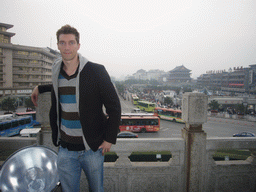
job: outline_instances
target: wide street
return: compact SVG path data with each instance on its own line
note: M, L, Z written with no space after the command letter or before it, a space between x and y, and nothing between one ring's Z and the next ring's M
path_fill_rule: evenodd
M207 119L207 123L203 124L203 130L207 133L207 137L232 137L234 133L238 133L244 131L246 131L251 132L256 134L256 122L252 122L241 120L236 120L220 118L208 117ZM160 131L155 133L138 133L140 139L141 138L177 138L181 137L181 129L186 125L163 120L161 120L160 125ZM120 97L121 104L122 108L122 113L130 113L133 108L135 107L130 100L124 100L124 99Z
M238 133L244 131L246 131L251 132L256 134L256 122L241 120L226 119L222 118L208 117L207 119L207 123L203 124L203 130L207 133L207 137L232 137L234 133ZM176 123L164 120L160 120L160 131L155 133L138 133L140 139L141 138L177 138L181 137L181 129L184 128L185 124ZM121 96L120 98L122 110L122 113L131 113L132 109L136 107L132 104L131 100L124 100ZM19 108L18 107L17 112L25 112L26 108ZM0 115L1 115L5 112L1 111L0 111Z

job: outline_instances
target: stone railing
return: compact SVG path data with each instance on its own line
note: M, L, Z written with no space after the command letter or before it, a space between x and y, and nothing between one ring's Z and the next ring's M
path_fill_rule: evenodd
M206 148L207 156L206 183L206 191L224 191L222 192L231 191L256 191L256 148L255 146L256 142L256 138L248 138L218 137L215 138L207 138ZM248 159L244 160L228 161L213 161L212 155L219 149L230 149L249 150L251 151L251 155Z
M105 182L105 191L146 191L203 191L221 191L225 192L232 191L255 191L256 171L256 165L255 150L256 138L207 138L206 141L205 150L205 154L197 154L193 157L196 162L201 164L191 165L190 172L190 186L186 186L186 182L188 177L188 172L186 164L185 140L181 138L163 139L118 139L117 144L113 146L112 151L115 151L119 157L115 163L105 163L105 172L104 176ZM131 162L128 157L134 151L170 151L173 157L167 162ZM251 157L244 161L214 161L212 156L217 149L251 149L252 153ZM81 179L81 186L83 189L87 189L87 183L85 183L85 179ZM193 168L198 170L193 172Z
M196 93L188 93L183 96L182 110L183 112L183 118L186 122L185 127L181 130L182 134L182 138L141 139L118 139L116 144L110 149L117 154L118 158L115 163L104 163L104 185L105 191L120 191L124 192L137 191L193 191L197 192L214 191L251 191L256 190L255 184L256 178L256 165L255 160L256 138L207 138L202 126L207 120L207 97L202 94ZM225 161L215 162L212 157L216 150L225 148L236 149L251 149L252 155L247 161ZM129 157L133 151L170 151L173 157L167 162L130 162ZM49 99L49 95L42 94L39 98L39 107L37 111L43 126L44 126L41 139L43 143L49 146L51 145L50 136L47 107ZM82 175L81 182L81 191L88 191L88 185L84 175Z
M119 192L142 191L146 192L151 191L197 191L194 189L187 190L186 185L187 174L185 156L185 140L182 138L176 138L168 139L164 138L158 139L148 139L118 139L117 144L113 146L111 151L116 152L118 158L116 162L110 163L104 163L104 185L105 191L112 192L121 191ZM240 191L254 191L256 188L256 148L256 138L206 138L205 155L197 154L197 161L202 163L198 165L201 169L196 175L191 172L190 175L197 180L201 187L198 191L219 191L227 192ZM136 151L170 151L173 157L167 162L131 162L129 159L130 154ZM246 161L214 161L212 157L217 149L250 149L252 154ZM33 138L11 138L6 141L6 138L0 138L0 145L2 150L22 147L20 146L31 145L36 143ZM81 191L88 191L88 185L84 174L82 174L81 183ZM194 170L192 165L191 170Z
M256 138L208 138L206 133L203 130L203 124L207 119L207 114L206 110L207 100L203 94L195 93L192 93L183 95L183 118L186 122L183 129L181 130L182 138L160 138L154 139L150 138L138 139L118 139L117 144L112 146L111 151L116 153L118 157L117 162L108 163L104 163L104 185L105 191L112 192L120 191L121 192L128 192L132 191L136 192L171 191L180 192L187 191L204 192L221 191L225 192L242 191L256 191ZM49 126L48 116L49 94L42 94L39 98L37 113L39 119L42 124L42 132L38 144L42 144L57 150L51 143L51 132ZM167 162L131 162L129 156L136 151L142 152L147 151L168 151L172 154L172 158ZM214 161L212 155L219 149L231 149L250 150L252 155L247 160L241 161ZM81 181L81 191L88 191L88 185L84 174L82 174Z
M112 151L116 152L118 158L116 162L112 163L105 163L105 175L104 173L105 181L105 191L128 191L126 192L133 191L184 191L185 182L184 177L184 154L185 144L183 139L163 139L118 139L117 144L113 146ZM173 157L167 162L131 162L128 157L135 151L145 152L146 151L170 151Z

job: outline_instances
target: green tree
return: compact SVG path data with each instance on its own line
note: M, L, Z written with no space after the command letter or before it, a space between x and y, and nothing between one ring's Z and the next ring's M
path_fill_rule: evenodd
M243 104L237 104L235 107L236 111L241 114L242 112L242 115L245 111L245 108Z
M27 109L30 108L33 110L35 110L35 107L30 97L26 97L28 98L25 98L25 106Z
M125 89L125 84L122 82L117 82L115 83L116 87L116 88L119 94L123 93Z
M10 113L10 111L15 111L16 107L15 102L16 104L16 100L17 99L13 98L7 97L9 98L5 98L2 102L2 110L4 111L8 111L6 112Z
M164 104L171 105L173 105L173 101L171 97L165 97L164 100Z
M213 110L218 110L220 106L221 105L217 102L219 101L213 100L209 103L209 106L212 111Z

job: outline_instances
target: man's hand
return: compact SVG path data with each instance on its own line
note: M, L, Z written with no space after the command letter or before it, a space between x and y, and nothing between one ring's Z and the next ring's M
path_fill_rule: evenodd
M37 107L37 102L39 93L38 86L36 86L33 90L32 94L31 95L31 99L34 105Z
M99 146L99 149L102 149L102 153L103 157L105 152L109 152L112 145L113 144L106 141L102 141L104 142Z

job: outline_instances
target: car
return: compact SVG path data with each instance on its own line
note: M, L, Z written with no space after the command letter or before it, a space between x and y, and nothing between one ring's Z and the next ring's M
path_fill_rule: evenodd
M246 132L243 132L234 134L233 133L233 137L255 137L255 134L254 133Z
M140 113L142 111L138 108L135 108L130 112L135 113Z
M123 131L119 133L118 132L117 138L138 138L138 134L136 134L132 132L127 131Z

